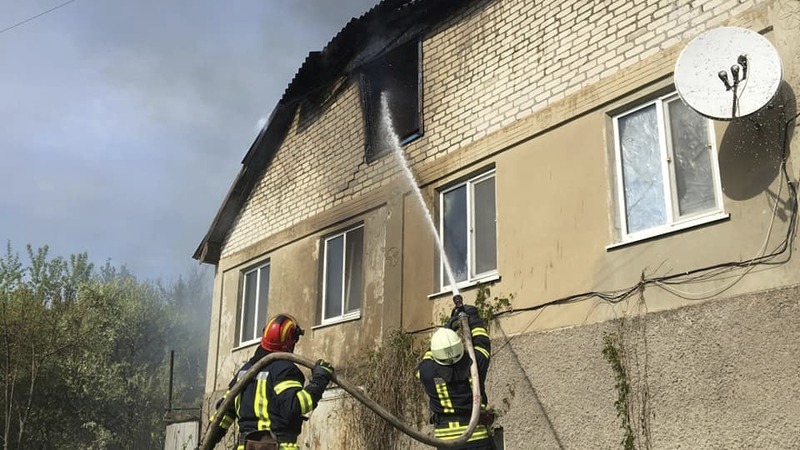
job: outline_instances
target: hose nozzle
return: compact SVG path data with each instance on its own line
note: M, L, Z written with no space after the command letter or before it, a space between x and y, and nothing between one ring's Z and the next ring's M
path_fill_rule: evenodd
M453 301L455 305L455 307L459 312L463 312L464 309L463 298L460 294L457 294L453 296Z

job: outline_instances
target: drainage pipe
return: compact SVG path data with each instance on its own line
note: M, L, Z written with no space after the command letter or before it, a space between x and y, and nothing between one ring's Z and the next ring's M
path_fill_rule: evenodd
M452 440L444 440L431 437L411 428L391 413L382 407L357 388L334 374L331 380L343 389L397 429L421 443L440 448L451 448L465 444L473 433L478 424L481 402L480 384L477 363L471 337L471 332L466 314L459 312L459 319L467 352L472 360L471 369L473 402L470 420L468 427L462 435ZM249 381L265 366L273 360L282 359L291 361L312 369L316 363L304 357L291 353L275 352L265 356L254 364L228 392L224 400L217 409L217 414L207 429L200 447L201 450L211 450L210 438L219 426L223 416L219 412L224 411L228 408Z

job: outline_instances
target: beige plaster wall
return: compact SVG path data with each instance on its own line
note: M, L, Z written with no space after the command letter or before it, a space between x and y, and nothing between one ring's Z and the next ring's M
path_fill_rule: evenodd
M706 302L625 319L624 326L617 320L541 332L510 335L506 318L492 324L493 354L487 385L489 404L497 410L506 450L605 449L622 448L624 433L614 403L618 398L614 371L602 354L605 335L622 333L629 359L630 397L636 399L630 414L646 418L646 432L635 431L638 448L644 448L645 435L652 449L792 449L800 447L800 379L795 375L800 359L800 331L795 322L800 310L800 285ZM343 397L334 392L326 396L305 427L301 440L306 449L328 450L348 448L348 431L337 421L343 410ZM401 448L422 449L431 447L415 444L403 435Z
M647 315L645 319L626 329L624 335L631 352L638 351L638 367L634 365L628 379L634 386L631 396L649 395L647 406L631 413L648 415L651 449L791 449L800 446L800 399L800 379L795 375L800 358L800 329L794 325L800 309L800 287L793 287L713 301ZM612 368L602 355L604 334L618 332L620 323L613 321L577 327L504 338L506 326L502 323L495 327L493 359L488 380L490 402L502 412L498 424L504 428L506 449L558 449L619 448L624 435L613 403L618 398Z
M237 368L252 355L257 342L237 347L238 300L243 272L270 260L271 267L268 315L258 320L264 323L271 316L280 312L294 315L306 331L295 351L310 358L324 357L338 365L346 365L361 347L369 347L382 338L384 327L384 266L388 208L383 204L355 217L326 226L316 223L320 230L277 245L271 241L264 242L262 247L220 265L216 293L223 300L215 305L212 320L213 333L209 358L207 391L219 394L225 387ZM317 307L320 285L320 244L323 236L357 223L364 223L364 294L360 319L326 326L318 326Z
M530 308L570 296L597 291L614 293L632 288L643 279L677 274L726 263L736 263L772 252L785 239L790 223L790 194L779 168L782 145L781 123L784 117L778 106L759 115L756 121L716 125L717 156L721 172L724 212L729 215L727 219L620 247L614 247L617 209L613 172L613 143L608 136L611 115L650 94L637 91L521 142L427 187L429 195L452 178L490 166L496 168L499 281L492 287L495 294L516 295L515 308ZM406 329L422 329L451 305L448 294L439 297L432 308L422 309L412 306L436 290L436 254L429 249L435 246L417 204L407 206L405 249L406 265L403 309L417 312L406 316ZM698 298L726 296L798 283L798 261L788 263L769 266L747 266L703 280L677 286L682 296L651 285L649 308L654 311L686 305ZM615 313L606 303L592 298L584 302L541 310L535 328L544 329L576 325L613 318ZM671 86L668 78L651 84L651 95L668 92ZM512 333L522 332L525 320L509 324ZM474 290L466 289L466 296L474 295Z

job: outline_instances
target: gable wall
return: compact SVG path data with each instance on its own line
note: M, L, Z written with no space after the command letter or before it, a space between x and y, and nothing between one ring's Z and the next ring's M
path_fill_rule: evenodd
M764 1L742 0L633 2L624 0L588 2L506 0L491 3L484 9L477 8L426 37L423 43L423 109L424 137L404 148L415 172L424 175L424 166L443 156L465 147L620 71L715 26L723 24ZM224 258L274 233L381 186L397 168L390 156L369 165L364 164L363 124L357 87L352 86L308 128L298 133L296 127L292 130L269 168L245 204L230 233L221 253Z

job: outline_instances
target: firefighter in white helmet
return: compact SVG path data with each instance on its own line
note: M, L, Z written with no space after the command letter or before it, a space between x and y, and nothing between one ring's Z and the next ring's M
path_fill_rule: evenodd
M457 317L461 307L455 307L447 327L437 329L431 339L430 350L425 353L416 373L429 398L429 405L432 413L431 422L435 426L434 437L444 440L453 440L461 436L468 427L473 404L470 368L473 360L464 352L464 344L459 336L451 327L458 323ZM486 410L488 404L485 387L485 382L490 360L491 345L489 336L477 309L470 305L464 305L463 310L467 315L480 379L481 401L481 421L468 441L457 449L484 450L491 450L495 448L490 434L491 416Z

